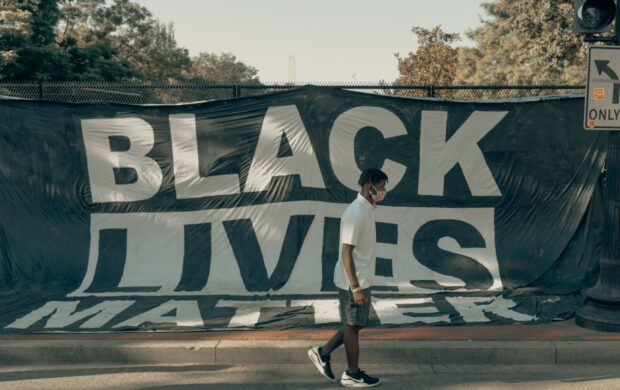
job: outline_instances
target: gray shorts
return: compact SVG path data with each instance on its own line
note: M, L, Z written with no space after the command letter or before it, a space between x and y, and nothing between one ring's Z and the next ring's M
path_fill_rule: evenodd
M355 303L352 292L349 290L343 290L338 287L339 301L339 309L341 321L344 324L363 327L367 324L369 316L371 301L370 288L364 289L361 292L368 298L366 303L362 305L359 305Z

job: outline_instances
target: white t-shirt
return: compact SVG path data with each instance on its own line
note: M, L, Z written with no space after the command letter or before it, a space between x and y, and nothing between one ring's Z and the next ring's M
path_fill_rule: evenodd
M349 244L355 246L352 252L357 278L362 289L371 287L375 271L376 258L375 251L376 238L375 215L375 210L376 206L363 197L360 193L357 198L347 207L342 217L340 231L340 240L339 257L334 272L334 283L339 289L348 290L350 286L344 267L342 257L342 244Z

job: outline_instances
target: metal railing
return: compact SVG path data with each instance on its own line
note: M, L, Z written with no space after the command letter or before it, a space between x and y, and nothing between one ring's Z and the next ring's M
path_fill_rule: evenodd
M302 86L294 84L149 84L90 82L8 82L0 81L0 96L52 101L71 102L91 102L98 101L137 104L179 103L219 99L227 99L264 94ZM402 85L331 83L312 83L318 86L326 86L362 92L396 96L436 97L462 100L476 100L497 99L578 93L585 93L585 86L581 85L434 85Z

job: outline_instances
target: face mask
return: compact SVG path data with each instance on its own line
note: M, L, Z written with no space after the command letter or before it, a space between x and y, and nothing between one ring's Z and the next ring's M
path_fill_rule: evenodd
M375 187L371 185L370 195L374 203L377 203L381 201L385 198L387 191L383 190L379 190Z

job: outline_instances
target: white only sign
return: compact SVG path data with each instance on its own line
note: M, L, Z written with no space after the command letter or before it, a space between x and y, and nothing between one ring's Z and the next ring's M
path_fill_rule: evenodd
M587 91L585 103L584 118L584 128L590 130L620 130L620 47L610 46L599 46L595 47L590 47L588 59L587 84Z

